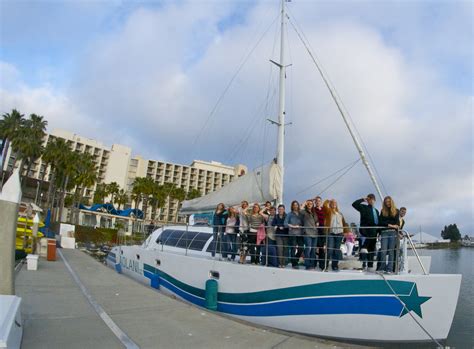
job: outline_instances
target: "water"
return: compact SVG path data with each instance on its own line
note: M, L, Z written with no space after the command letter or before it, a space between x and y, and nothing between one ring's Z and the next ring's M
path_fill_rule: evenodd
M421 256L431 256L432 259L430 273L449 274L462 274L462 280L459 298L453 322L448 338L444 344L449 347L461 349L474 347L474 323L473 319L474 311L474 275L473 271L474 253L474 248L460 247L462 248L442 249L433 250L425 249L417 250ZM416 344L384 345L385 348L432 348L436 346L428 342L427 344Z
M455 249L423 250L419 250L421 255L430 255L432 258L431 273L437 273L462 274L462 280L460 294L453 322L446 344L448 346L458 348L472 348L474 345L474 323L473 319L474 311L474 275L473 271L474 253L474 248L463 247Z

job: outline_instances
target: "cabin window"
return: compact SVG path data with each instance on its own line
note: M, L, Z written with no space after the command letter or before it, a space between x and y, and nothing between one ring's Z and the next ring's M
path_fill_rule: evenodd
M193 250L202 251L206 243L209 239L210 238L210 234L199 232L201 233L197 233L195 237L191 242L188 248L191 250Z
M159 244L163 243L164 245L186 249L187 248L191 250L202 251L206 243L210 239L210 234L206 233L192 231L174 230L164 230L157 239L156 242Z
M187 231L182 236L176 245L176 247L183 248L187 248L190 244L193 239L196 236L197 232Z
M161 244L165 244L165 243L170 236L173 232L172 230L164 230L157 239L156 242L156 243Z
M174 230L170 235L168 239L165 241L165 245L175 247L177 244L180 238L184 235L185 231L178 230Z
M216 247L216 243L213 238L212 240L208 247L206 251L208 252L212 252L214 249L216 253L221 253L222 251L221 240L223 239L219 238Z

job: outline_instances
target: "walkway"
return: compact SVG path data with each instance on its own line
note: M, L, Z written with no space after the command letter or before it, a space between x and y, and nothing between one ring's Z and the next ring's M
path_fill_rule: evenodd
M61 249L61 252L95 304L106 312L109 317L131 341L141 348L330 348L345 347L343 344L261 328L257 328L195 307L161 294L153 289L145 287L101 264L81 251ZM122 343L97 313L67 269L63 260L59 257L57 262L40 261L38 271L27 271L25 265L18 274L16 280L16 294L22 297L22 309L24 325L23 349L34 348L124 348Z

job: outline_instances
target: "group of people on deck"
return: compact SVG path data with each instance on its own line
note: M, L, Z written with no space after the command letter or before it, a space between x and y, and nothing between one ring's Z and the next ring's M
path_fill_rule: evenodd
M333 271L339 271L339 262L342 258L341 243L345 242L347 255L351 256L356 237L355 230L348 225L339 209L336 199L324 200L318 196L301 204L296 200L292 202L288 213L284 205L279 205L276 209L269 201L262 207L256 203L250 207L248 201L242 201L240 206L226 208L223 203L218 204L212 220L214 236L211 251L213 258L216 253L221 253L224 259L233 260L239 255L239 263L245 263L249 254L251 263L285 268L290 262L293 268L299 268L300 259L304 259L305 269L312 270L319 269L327 271L330 265ZM362 268L373 268L374 259L377 253L377 271L394 272L395 249L399 230L403 228L406 208L397 209L393 200L390 196L385 197L380 212L375 207L376 195L370 194L363 198L355 201L352 205L360 214L359 243L359 257L363 263ZM381 243L381 249L376 253L376 243L379 236Z

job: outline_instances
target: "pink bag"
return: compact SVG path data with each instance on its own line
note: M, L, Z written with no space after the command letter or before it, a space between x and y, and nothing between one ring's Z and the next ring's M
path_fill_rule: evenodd
M261 224L258 229L257 232L257 239L256 244L259 245L263 242L264 242L266 237L265 226L262 224Z

